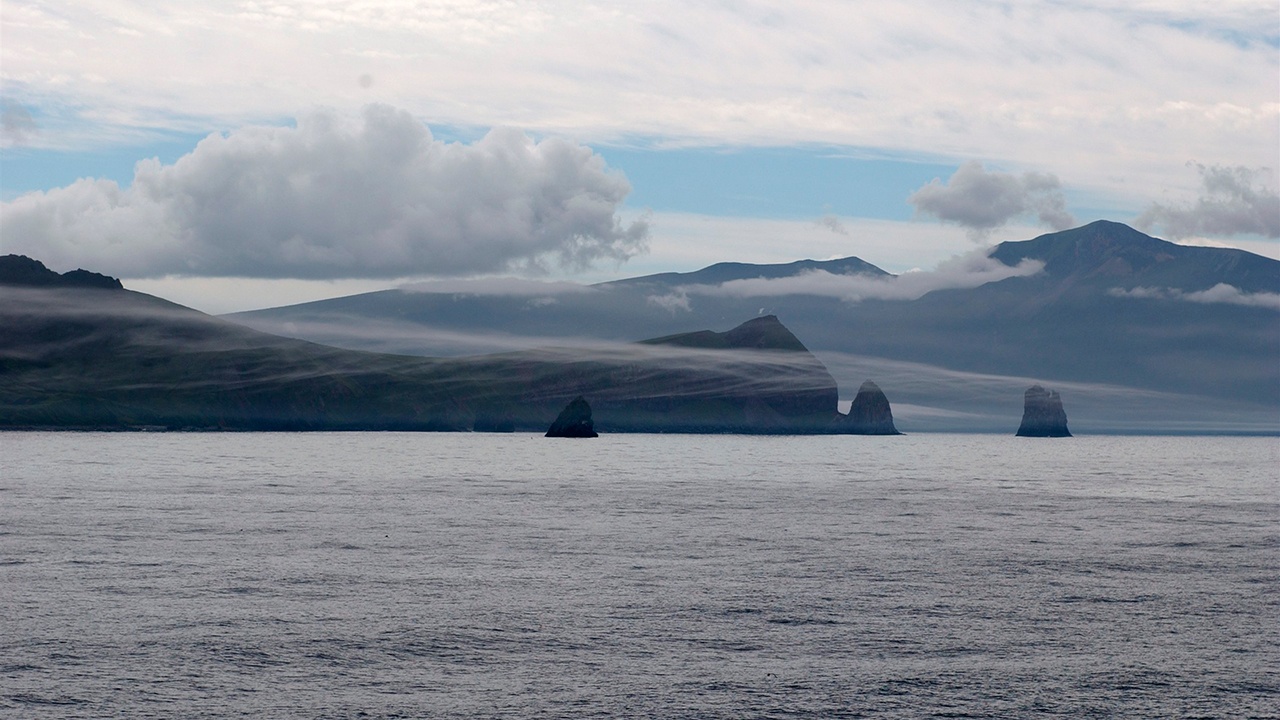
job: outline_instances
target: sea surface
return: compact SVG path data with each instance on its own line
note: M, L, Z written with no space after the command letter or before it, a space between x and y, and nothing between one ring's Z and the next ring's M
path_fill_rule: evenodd
M1227 437L1082 437L1055 440L986 435L795 437L616 435L590 440L547 439L528 434L10 433L0 433L0 716L18 718L561 718L1280 717L1280 439Z

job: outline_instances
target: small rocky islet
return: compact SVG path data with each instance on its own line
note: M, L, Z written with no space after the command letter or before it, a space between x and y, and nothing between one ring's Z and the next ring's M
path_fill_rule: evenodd
M1024 392L1024 412L1021 424L1016 434L1019 437L1072 437L1067 425L1067 419L1060 395L1057 391L1047 390L1039 385L1033 385Z
M567 405L559 414L546 433L544 437L577 438L593 438L598 437L598 433L594 431L591 408L583 396L578 396Z
M875 382L868 380L861 385L855 398L851 403L849 412L838 421L844 425L846 433L869 435L901 435L894 425L891 408L887 397Z

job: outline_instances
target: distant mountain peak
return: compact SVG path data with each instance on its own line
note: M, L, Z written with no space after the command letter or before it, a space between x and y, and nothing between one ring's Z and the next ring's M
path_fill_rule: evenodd
M808 259L786 263L764 264L736 262L720 262L692 272L668 272L601 283L600 286L653 285L674 286L703 285L715 285L738 280L787 278L806 273L819 271L837 275L868 275L887 278L890 273L855 256L842 258L821 261Z
M124 289L119 280L113 277L79 269L60 274L47 268L43 263L26 256L11 254L0 257L0 284L36 287L74 287L108 289Z
M1044 262L1044 275L1052 280L1127 288L1142 285L1176 288L1185 291L1200 291L1223 282L1245 292L1277 292L1280 288L1280 262L1237 249L1180 245L1150 236L1122 223L1100 220L1076 228L1043 235L1030 240L1000 243L989 256L1011 267L1028 258Z

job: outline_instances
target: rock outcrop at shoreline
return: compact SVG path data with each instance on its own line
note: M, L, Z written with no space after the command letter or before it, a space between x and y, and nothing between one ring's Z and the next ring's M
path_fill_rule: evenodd
M1022 437L1071 437L1067 424L1067 418L1058 392L1047 390L1039 385L1034 385L1025 392L1023 419L1016 435Z
M851 434L876 435L895 435L902 434L897 431L893 421L891 408L887 397L877 384L869 380L863 383L851 404L849 413L840 420L841 432Z
M594 430L590 406L583 396L578 396L567 405L552 424L544 436L549 437L590 438L599 437Z

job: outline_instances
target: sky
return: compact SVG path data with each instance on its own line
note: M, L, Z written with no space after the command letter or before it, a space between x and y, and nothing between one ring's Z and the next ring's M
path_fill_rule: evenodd
M211 312L229 312L384 288L415 281L500 276L585 282L700 267L717 261L774 262L856 256L894 273L937 267L995 242L1024 239L1098 219L1118 220L1173 241L1234 247L1280 258L1280 12L1274 0L1092 0L820 2L668 2L310 0L169 2L3 0L0 17L0 252L29 254L59 272L81 267L121 277L127 286Z

